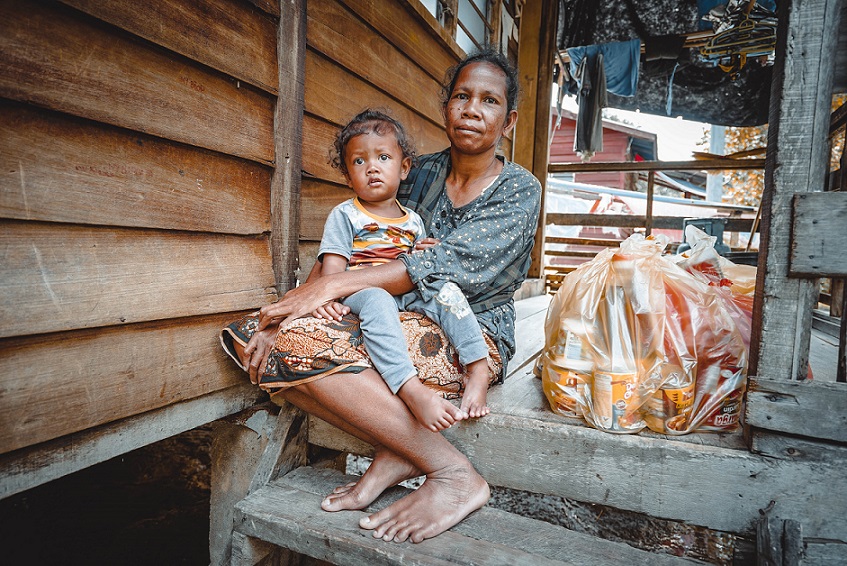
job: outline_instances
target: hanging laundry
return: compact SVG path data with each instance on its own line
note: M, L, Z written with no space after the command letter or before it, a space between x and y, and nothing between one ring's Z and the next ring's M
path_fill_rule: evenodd
M604 68L608 92L621 96L630 97L635 95L637 86L641 43L640 39L634 39L629 41L608 43L588 46L572 47L567 49L570 60L570 72L576 76L577 67L585 57L592 58L602 52L604 59Z
M579 107L574 143L574 150L584 162L590 160L597 151L602 151L602 110L607 104L607 92L622 96L634 96L636 92L640 54L640 39L636 39L629 41L568 48L570 74L575 78L577 100Z
M607 85L604 64L604 55L599 52L592 56L588 56L582 59L575 71L574 77L580 86L577 94L578 110L574 140L574 151L584 161L589 161L597 151L602 151L603 147L602 124L602 109L607 105Z

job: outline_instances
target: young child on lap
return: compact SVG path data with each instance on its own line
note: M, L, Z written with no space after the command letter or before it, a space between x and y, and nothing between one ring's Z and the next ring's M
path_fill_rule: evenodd
M327 302L311 314L316 317L337 320L346 313L345 306L360 318L366 348L375 367L393 392L403 400L420 424L434 431L444 430L460 419L488 415L486 399L489 377L487 358L488 348L479 325L466 299L456 284L447 281L436 297L425 302L415 290L397 298L377 287L362 290L338 302ZM385 113L370 109L357 114L336 136L334 166L339 168L356 195L333 209L327 219L318 255L321 266L320 276L352 269L359 269L387 262L405 253L433 245L421 243L427 231L420 216L399 204L396 197L399 186L409 173L415 155L403 126ZM410 359L398 315L399 310L418 312L426 315L440 326L458 352L460 361L466 369L465 394L459 409L421 383Z

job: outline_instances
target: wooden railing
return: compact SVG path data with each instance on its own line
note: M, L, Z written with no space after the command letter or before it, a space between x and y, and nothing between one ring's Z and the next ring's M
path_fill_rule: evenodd
M760 158L749 159L740 154L729 157L714 156L710 159L687 161L598 162L594 163L553 163L548 166L548 173L623 172L647 172L647 201L645 215L623 215L579 213L547 213L545 219L546 225L569 226L594 226L610 228L643 229L645 235L650 235L654 229L667 230L683 230L684 217L653 216L653 204L656 172L674 170L740 170L764 168L765 160ZM565 257L579 260L592 258L604 248L620 246L620 240L607 239L544 237L544 256L549 257ZM566 275L576 269L576 265L558 265L545 261L544 266L545 287L548 293L556 292ZM758 229L759 217L757 212L756 218L725 217L724 231L748 233L750 241ZM569 250L563 246L585 246L590 249Z

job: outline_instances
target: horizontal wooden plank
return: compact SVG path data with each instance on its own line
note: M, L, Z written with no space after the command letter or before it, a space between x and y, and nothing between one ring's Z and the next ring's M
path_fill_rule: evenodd
M751 426L767 430L782 432L818 439L832 440L847 443L847 385L814 381L793 381L751 377L748 385L745 422Z
M436 538L413 544L409 542L399 544L385 543L358 528L358 519L384 508L409 492L403 488L393 488L364 510L327 513L320 509L320 500L335 487L356 480L336 470L302 467L274 481L237 504L236 529L245 534L332 563L367 566L379 564L458 565L534 565L609 566L626 563L665 565L694 563L688 560L664 554L651 554L624 544L574 532L559 526L485 506Z
M319 242L322 237L325 221L331 209L343 201L355 196L352 190L348 187L315 179L304 178L301 185L301 212L300 239Z
M671 438L653 434L616 435L589 428L579 421L555 415L549 408L538 379L529 372L512 378L489 392L488 403L493 413L483 418L464 422L445 431L445 436L471 460L475 467L491 484L610 506L666 519L683 521L717 530L750 535L760 511L775 499L774 518L800 520L805 536L845 540L847 520L842 511L847 507L847 480L841 467L817 462L752 454L743 448L706 445L709 435ZM348 443L349 437L318 419L310 419L309 442L337 450L354 450L360 442ZM728 440L711 435L712 443L722 443ZM515 398L521 399L519 406L508 406ZM523 462L521 466L507 465L503 462Z
M29 220L246 234L258 234L269 231L271 169L263 165L68 116L0 100L0 174L0 217Z
M0 453L4 453L187 400L240 384L249 378L222 350L218 335L222 327L241 315L229 314L66 333L58 333L29 338L0 340L0 375L3 394L0 398Z
M547 225L570 226L599 226L623 228L634 228L645 227L646 217L639 215L607 214L575 213L552 213L548 212L545 216ZM680 217L658 216L652 216L652 229L670 229L681 230L684 218ZM753 222L753 218L725 218L725 232L740 231L749 232Z
M248 159L268 163L273 162L273 97L177 55L168 53L68 8L40 2L37 9L26 3L7 1L0 6L0 89L0 96L44 107Z
M259 238L75 226L3 221L0 225L0 255L3 259L3 277L0 281L0 337L8 337L241 310L261 306L274 300L274 281L267 238Z
M434 124L439 125L443 123L439 93L440 84L421 69L415 62L378 34L363 21L336 0L310 3L308 9L307 44L384 92L425 116Z
M145 446L238 412L265 400L268 396L247 381L232 387L116 422L90 429L31 447L0 455L0 499L16 494Z
M281 14L280 11L280 2L277 0L248 0L249 3L262 10L266 13L277 18L279 18Z
M333 145L338 130L337 126L331 124L309 114L304 114L303 121L302 168L306 175L319 179L339 184L346 185L344 178L338 169L333 168L330 164Z
M548 236L544 240L545 244L556 244L579 245L594 246L615 247L619 247L623 240L605 239L579 238L560 237Z
M332 123L339 128L345 124L357 113L367 107L388 109L392 116L401 122L413 140L418 153L421 154L439 151L447 146L447 139L440 123L436 124L422 116L413 108L409 108L357 76L312 49L308 49L306 54L305 91L305 111Z
M847 202L847 193L839 192L798 193L794 196L792 204L793 219L789 275L794 276L821 277L847 277Z
M248 4L232 0L206 0L184 4L179 4L164 0L149 0L140 3L129 0L104 2L96 0L60 0L95 17L196 61L274 94L278 92L276 52L276 23Z
M591 251L583 251L561 250L557 250L545 249L544 255L558 257L587 258L594 258L601 250Z
M726 159L716 160L673 161L649 161L597 162L551 163L548 168L548 173L621 171L619 172L634 171L702 170L735 170L764 169L766 159L740 159L736 160Z
M448 68L458 63L460 59L457 52L447 47L433 31L434 26L441 27L437 22L430 23L418 18L417 14L402 2L386 2L379 0L341 0L347 8L353 11L417 64L433 79L440 82Z

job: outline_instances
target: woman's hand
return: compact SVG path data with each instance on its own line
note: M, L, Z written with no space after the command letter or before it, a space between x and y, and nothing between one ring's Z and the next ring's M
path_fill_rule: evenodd
M342 317L350 312L350 308L342 303L335 301L330 301L322 305L312 312L312 316L316 318L323 319L340 321Z
M275 303L265 306L260 309L258 330L262 330L272 325L285 325L290 321L310 314L326 303L337 298L330 290L329 285L333 276L327 276L318 278L311 282L304 283L297 287L288 291L280 300Z
M242 358L242 362L247 368L252 384L258 384L259 376L264 372L268 355L273 346L278 328L277 326L270 326L264 329L256 331L253 335L244 349Z
M440 243L440 239L429 237L418 239L415 243L414 251L422 251L430 248Z

